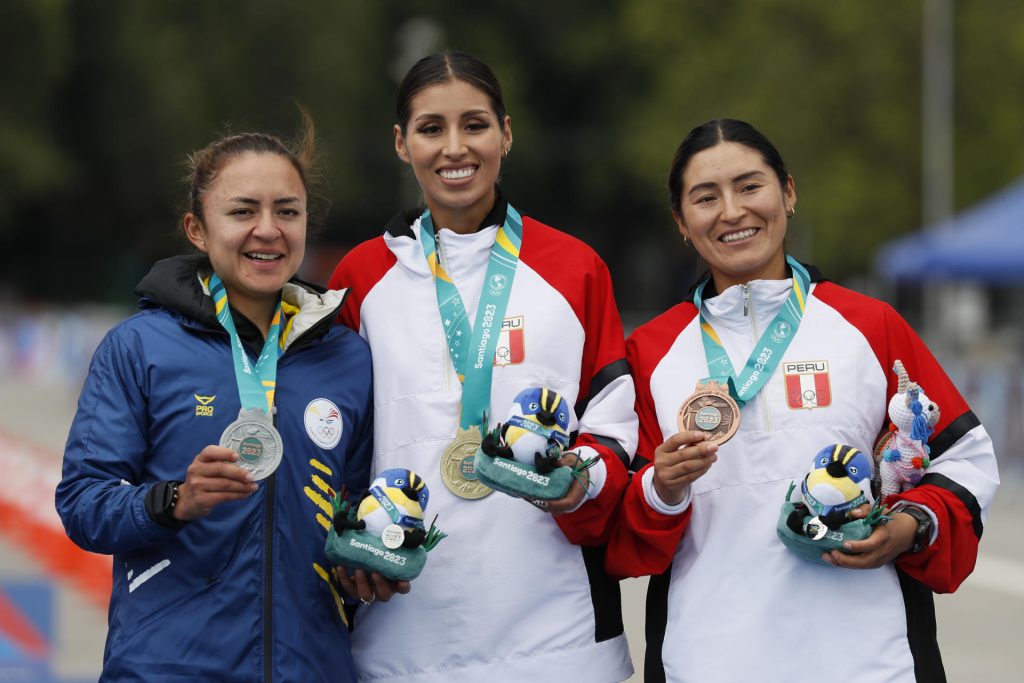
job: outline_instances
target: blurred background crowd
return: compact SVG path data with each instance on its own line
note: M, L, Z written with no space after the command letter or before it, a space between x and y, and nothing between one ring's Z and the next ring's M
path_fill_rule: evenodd
M665 175L684 132L712 117L749 120L777 144L795 178L800 208L788 232L791 252L833 280L890 301L921 332L993 435L1005 479L1019 476L1024 457L1024 3L1014 0L803 1L773 0L630 0L479 3L376 0L254 0L250 2L3 0L0 11L0 253L8 254L0 271L0 610L0 682L95 679L101 655L109 561L66 548L52 504L62 448L91 352L108 328L135 308L134 286L155 260L188 250L179 232L186 154L226 131L266 130L287 136L298 128L297 101L309 109L317 123L325 162L320 204L324 211L300 276L323 284L345 250L381 232L388 217L418 202L415 180L393 152L394 94L400 75L421 56L449 46L487 60L503 83L516 141L501 182L519 208L589 242L609 264L627 330L680 300L700 271L692 252L684 248L669 214ZM1013 578L1024 577L1024 552L1000 565Z

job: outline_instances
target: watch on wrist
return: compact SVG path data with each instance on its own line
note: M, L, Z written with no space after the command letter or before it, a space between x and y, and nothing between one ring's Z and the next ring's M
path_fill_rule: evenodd
M916 506L908 505L900 509L899 512L905 513L914 518L917 522L917 528L914 535L912 546L907 552L914 554L919 553L929 546L931 540L933 528L933 523L930 516L927 512Z
M178 481L163 481L153 485L147 495L145 502L147 512L156 523L167 528L177 529L183 527L186 522L174 518L173 512L178 499L178 489L182 483Z

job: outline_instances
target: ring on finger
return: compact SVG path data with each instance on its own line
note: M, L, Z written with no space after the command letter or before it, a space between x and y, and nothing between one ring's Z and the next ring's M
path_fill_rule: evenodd
M547 508L548 506L548 502L543 500L537 499L533 499L531 502L536 506L542 508Z
M374 602L376 597L374 593L369 600L366 600L362 598L360 598L361 603L365 605L369 605L373 603Z

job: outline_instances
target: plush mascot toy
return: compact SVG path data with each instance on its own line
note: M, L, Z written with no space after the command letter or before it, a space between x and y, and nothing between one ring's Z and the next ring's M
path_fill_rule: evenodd
M888 503L892 495L908 490L919 483L930 464L930 449L928 441L940 416L939 407L930 400L918 384L910 381L908 374L901 361L896 359L893 369L898 378L897 393L893 395L888 404L889 430L877 442L874 453L878 468L881 501Z
M474 462L475 473L485 485L513 496L545 501L561 498L567 493L574 477L580 478L586 486L585 470L596 460L579 460L575 466L560 466L559 462L569 443L569 429L572 414L567 402L559 393L543 387L530 387L520 392L514 399L505 421L486 434Z
M869 536L874 526L888 521L880 506L872 504L871 485L873 470L871 457L853 447L840 444L832 444L822 449L815 457L811 468L800 484L800 495L795 497L796 481L790 484L777 526L777 533L785 545L805 559L827 565L821 558L822 553L835 549L842 550L843 541L861 540ZM871 505L868 517L861 519L849 519L849 512L863 505Z
M337 565L375 571L393 580L410 580L419 575L425 563L426 555L445 535L432 524L429 530L424 527L424 514L429 498L429 492L423 480L411 470L400 468L383 470L372 482L368 490L354 503L338 495L333 498L334 516L333 523L328 535L326 550L329 559Z

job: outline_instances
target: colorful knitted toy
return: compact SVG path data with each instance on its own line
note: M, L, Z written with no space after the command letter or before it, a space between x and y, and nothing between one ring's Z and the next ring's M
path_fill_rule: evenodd
M911 381L901 361L895 360L893 370L898 375L898 390L889 401L888 414L890 421L889 432L881 437L875 447L875 455L880 483L880 500L891 505L889 497L912 488L921 480L930 464L928 440L933 432L940 415L938 406L930 400L918 384Z

